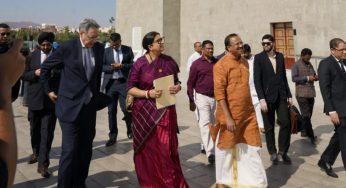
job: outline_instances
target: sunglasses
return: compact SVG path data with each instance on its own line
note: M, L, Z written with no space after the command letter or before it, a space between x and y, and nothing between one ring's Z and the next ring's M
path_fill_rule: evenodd
M269 46L273 43L271 42L262 42L262 46L267 46L265 45Z
M5 33L0 33L1 36L5 36L5 35L9 36L10 34L10 32L3 32Z

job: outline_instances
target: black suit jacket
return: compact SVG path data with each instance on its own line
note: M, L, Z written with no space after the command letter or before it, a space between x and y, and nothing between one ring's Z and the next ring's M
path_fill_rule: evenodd
M61 76L58 97L56 104L56 114L60 121L73 122L77 117L85 101L85 93L89 90L91 91L94 97L97 96L100 89L100 84L102 68L102 64L104 51L104 46L97 42L92 46L95 62L94 71L90 80L88 81L83 64L81 39L77 38L64 42L41 66L41 81L44 85L45 92L47 93L53 90L50 83L49 84L50 73L53 68L60 66L62 66Z
M264 99L268 102L272 103L276 101L278 97L285 99L292 97L288 84L287 80L285 67L283 54L276 51L276 74L274 71L273 67L269 58L267 54L263 51L255 56L254 61L254 78L255 86L258 96L259 100Z
M27 95L27 99L28 107L31 110L37 110L50 109L54 108L54 106L53 102L52 102L44 91L42 83L39 80L39 76L35 76L35 70L40 69L41 67L41 50L37 50L33 52L31 56L28 60L26 66L25 71L22 77L23 81L28 81ZM59 84L60 76L60 71L62 71L58 68L56 68L52 70L51 78L50 76L49 81L49 82L53 91L57 94Z
M111 66L114 62L114 53L113 48L109 47L105 49L103 64L103 68L104 75L102 87L102 91L106 87L109 81L112 77L114 70ZM129 46L121 45L121 49L123 57L121 64L123 64L123 66L120 70L122 73L125 79L125 81L127 80L129 73L130 70L133 64L133 60L134 56L132 49Z
M319 65L318 70L319 83L321 92L324 102L324 110L327 114L332 111L336 111L340 117L346 117L346 96L345 98L346 90L346 73L343 73L339 64L332 55L321 61Z

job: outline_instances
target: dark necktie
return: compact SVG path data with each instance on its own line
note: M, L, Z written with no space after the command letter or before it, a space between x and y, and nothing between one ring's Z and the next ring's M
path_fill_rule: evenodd
M84 53L83 54L84 67L85 69L86 75L88 80L90 80L94 70L94 65L92 61L92 55L91 48L83 48Z
M83 59L84 65L86 76L88 80L89 82L91 78L94 70L94 65L92 59L92 49L90 48L83 47ZM88 104L93 96L91 91L89 87L87 87L87 91L85 93L85 99L84 104Z
M118 79L123 77L122 72L119 70L114 70L112 77L114 79ZM115 50L116 52L115 62L116 64L120 64L121 63L120 60L120 50L119 48Z
M120 63L120 54L119 56L120 50L118 49L116 49L117 54L116 57L117 57L116 60L117 62L115 63Z
M345 71L344 64L342 60L339 61L341 68L342 72L345 73Z

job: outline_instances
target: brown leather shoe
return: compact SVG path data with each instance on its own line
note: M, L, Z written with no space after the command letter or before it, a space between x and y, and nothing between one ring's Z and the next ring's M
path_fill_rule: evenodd
M42 175L41 176L45 178L49 178L50 177L52 173L49 171L47 167L39 166L37 170L38 173Z
M37 157L35 154L34 154L30 155L30 157L28 163L28 164L32 164L36 163L38 158Z

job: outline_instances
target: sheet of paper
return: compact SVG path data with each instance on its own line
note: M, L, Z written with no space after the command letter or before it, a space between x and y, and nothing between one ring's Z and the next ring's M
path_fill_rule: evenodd
M176 102L176 98L175 94L170 94L169 91L169 87L174 85L174 77L173 75L169 75L169 76L162 77L157 79L153 81L153 86L154 84L155 89L162 90L162 94L160 98L156 98L156 105L157 109L159 109L167 107L175 104Z

